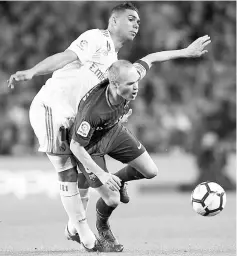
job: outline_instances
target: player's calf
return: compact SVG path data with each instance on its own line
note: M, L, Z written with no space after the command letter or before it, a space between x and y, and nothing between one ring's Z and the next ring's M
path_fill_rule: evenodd
M118 241L111 229L109 223L109 218L111 215L114 209L115 209L117 205L117 203L115 207L113 206L109 206L107 201L106 203L102 198L101 198L97 201L96 208L96 212L97 210L96 217L96 227L98 231L100 238L109 242L119 247L123 247ZM119 204L119 199L118 202Z

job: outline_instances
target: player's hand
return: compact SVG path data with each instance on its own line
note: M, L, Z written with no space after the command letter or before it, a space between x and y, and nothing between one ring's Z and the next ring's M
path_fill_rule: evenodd
M199 57L203 55L208 52L205 48L205 47L211 43L211 40L209 36L208 35L204 35L206 36L200 37L197 39L185 49L187 57Z
M98 177L103 184L107 185L110 190L115 191L119 191L120 189L121 183L120 179L116 176L112 174L105 172L104 171L103 176Z
M8 85L11 89L13 89L16 83L16 82L23 81L27 81L32 79L34 75L31 69L27 70L21 71L19 71L14 74L10 76L9 80L7 81Z
M124 115L120 121L120 122L124 123L128 122L128 118L130 117L132 113L132 109L128 109L130 110L127 112L128 113Z

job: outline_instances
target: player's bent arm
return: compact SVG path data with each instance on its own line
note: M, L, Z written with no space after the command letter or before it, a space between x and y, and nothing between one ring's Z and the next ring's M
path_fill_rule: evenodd
M79 145L81 144L72 139L70 143L70 148L74 156L82 163L85 168L87 168L97 176L104 185L108 180L108 177L106 172L98 166L88 153L83 146Z
M71 50L67 50L64 52L58 53L47 58L42 61L33 67L33 68L21 71L17 71L15 74L11 75L8 81L8 86L12 89L14 88L14 84L16 80L17 82L22 81L26 81L30 80L35 76L51 73L78 59L77 55Z
M199 57L203 55L208 52L205 48L207 45L211 43L210 37L206 35L197 39L186 48L179 50L164 51L160 52L152 53L148 55L141 59L142 60L144 61L151 67L153 63L157 62L161 62L179 58L188 58Z
M78 59L76 53L71 50L66 50L66 51L52 55L53 56L48 57L36 65L31 69L31 71L34 77L35 76L42 75L51 73L57 70L62 68L66 65Z

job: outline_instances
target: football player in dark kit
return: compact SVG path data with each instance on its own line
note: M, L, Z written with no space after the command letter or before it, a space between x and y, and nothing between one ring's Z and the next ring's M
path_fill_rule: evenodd
M111 230L108 221L110 216L119 203L128 200L125 195L123 199L119 192L121 186L128 181L142 179L151 179L157 175L158 169L146 150L143 146L131 132L118 121L128 112L128 105L131 100L135 100L138 92L138 83L144 76L153 63L157 61L157 54L151 54L132 64L128 61L120 60L112 64L108 71L108 79L99 84L87 93L80 103L78 108L78 112L71 134L70 148L73 154L78 160L81 173L73 173L78 179L78 188L87 188L90 186L96 189L101 196L96 205L97 218L96 225L99 235L107 241L114 244L115 251L122 251L123 247L116 239ZM173 58L180 57L200 57L206 52L205 47L210 41L208 36L204 36L195 43L195 54L187 55L186 50L177 51ZM128 165L114 174L110 174L107 169L104 157L106 154L119 161Z
M146 62L141 60L133 64L124 60L120 60L112 64L108 72L108 79L99 84L86 94L79 104L78 111L73 128L71 132L71 139L70 148L75 157L81 162L77 164L82 173L78 173L78 185L80 189L85 189L89 186L93 187L100 193L101 197L96 204L97 218L96 226L100 236L115 244L119 252L123 249L113 234L109 226L108 221L109 217L121 201L126 203L128 199L125 194L121 199L119 191L121 185L123 186L126 181L145 178L152 178L156 176L158 171L156 166L145 149L135 136L131 134L127 128L119 121L129 110L129 101L134 100L138 92L138 81L145 75L150 66ZM107 169L104 156L107 154L118 161L130 164L118 172L114 175L109 173Z

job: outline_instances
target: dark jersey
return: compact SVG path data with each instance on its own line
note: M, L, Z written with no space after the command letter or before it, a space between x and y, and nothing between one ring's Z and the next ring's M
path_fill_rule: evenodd
M123 116L123 115L127 113L129 109L129 102L125 99L118 105L111 105L107 97L109 81L107 79L96 86L89 91L82 99L79 105L78 110L75 121L72 131L71 137L81 145L88 149L98 142L114 125L116 125ZM141 61L135 63L141 67L146 70L147 70L148 65Z
M106 80L96 86L85 95L82 99L79 105L78 109L78 113L75 120L72 137L75 141L79 142L83 146L85 147L89 144L90 140L93 144L98 142L101 137L118 122L121 117L128 112L128 101L124 100L118 105L111 105L108 101L107 95L108 85L110 83Z

